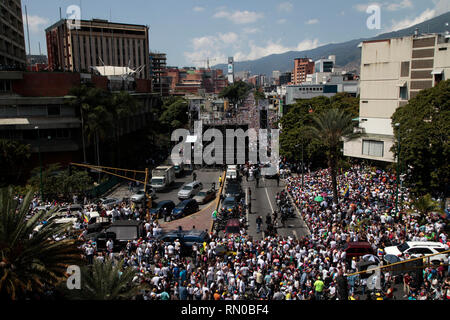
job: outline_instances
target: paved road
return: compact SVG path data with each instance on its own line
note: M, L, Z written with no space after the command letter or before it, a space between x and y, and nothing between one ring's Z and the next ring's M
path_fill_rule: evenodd
M277 209L275 199L277 193L284 189L285 185L281 179L278 187L275 179L261 179L257 189L255 181L246 181L244 177L242 183L242 187L248 196L248 188L251 188L251 198L252 203L251 207L252 213L248 215L249 228L248 232L254 239L259 240L263 238L263 233L257 233L256 222L257 217L261 215L263 219L262 231L266 229L265 219L268 214L272 214L273 211ZM306 235L309 232L304 223L301 217L297 213L297 218L287 220L285 227L283 228L280 223L277 232L280 236L286 237L290 236L295 238L299 238Z
M183 177L177 178L174 184L168 189L164 191L157 192L154 201L157 202L165 200L171 200L177 205L180 201L177 196L178 192L183 185L190 182L193 180L191 171L187 171L187 174ZM197 175L197 180L203 183L203 188L210 188L213 182L216 182L216 189L218 186L218 179L221 173L222 172L218 170L203 169L195 171ZM107 195L107 197L112 197L120 199L126 198L130 198L136 191L129 191L128 183L125 182L120 186ZM200 205L200 209L201 209L208 205L208 204L204 205Z

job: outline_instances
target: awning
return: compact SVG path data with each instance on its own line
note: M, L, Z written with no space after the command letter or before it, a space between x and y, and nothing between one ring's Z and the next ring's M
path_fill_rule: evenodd
M439 74L443 74L444 70L445 69L435 69L430 73L433 75Z
M407 81L405 80L399 80L397 84L398 87L405 87L407 83Z

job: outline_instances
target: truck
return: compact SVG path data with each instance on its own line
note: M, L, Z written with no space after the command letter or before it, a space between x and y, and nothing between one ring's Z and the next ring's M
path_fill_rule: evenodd
M100 251L106 249L106 244L109 239L113 239L114 248L114 252L118 252L126 247L126 244L130 241L138 240L140 238L145 237L145 230L143 221L126 220L121 220L113 223L108 227L103 230L91 238L97 242L97 247Z
M160 166L152 170L152 172L151 187L156 191L162 190L168 188L175 180L175 171L174 166L170 165L172 166Z

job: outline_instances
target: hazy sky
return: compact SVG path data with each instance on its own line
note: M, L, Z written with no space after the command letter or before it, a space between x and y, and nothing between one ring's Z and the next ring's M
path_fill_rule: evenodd
M401 29L450 11L450 0L395 0L385 1L337 0L226 0L76 0L22 0L23 14L27 5L32 54L38 54L40 41L42 53L46 54L45 29L59 20L59 7L64 17L69 6L74 5L81 6L82 19L100 18L118 22L148 25L150 29L150 50L168 53L168 65L181 66L204 66L205 62L197 62L209 57L212 65L225 62L227 56L234 56L236 61L252 60L274 53L280 53L292 50L307 50L332 42L336 43L363 37L368 37L393 30ZM381 29L368 29L366 22L370 15L366 10L370 4L377 4L381 9ZM25 33L26 27L24 18Z

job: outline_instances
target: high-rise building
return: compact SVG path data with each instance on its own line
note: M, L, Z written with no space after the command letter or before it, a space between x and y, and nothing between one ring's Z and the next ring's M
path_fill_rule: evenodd
M362 42L360 85L359 130L365 134L362 138L350 141L344 143L344 156L391 162L395 162L394 154L390 151L394 141L393 125L391 117L398 108L407 104L409 99L416 97L421 90L431 88L441 81L450 78L450 45L448 36L433 34L418 35ZM409 128L399 128L404 131Z
M292 73L290 72L284 72L286 73L281 74L279 78L279 84L280 86L285 85L291 82Z
M63 19L46 29L49 66L50 70L85 72L90 72L92 67L105 65L110 66L129 67L137 71L137 77L143 79L149 79L150 75L149 60L149 27L142 25L138 25L110 22L106 20L95 19L91 20L79 20L79 26L72 26L69 20Z
M22 18L21 0L10 0L8 1L0 1L0 70L11 70L24 69L26 65L26 54L23 23Z
M294 60L294 69L292 74L292 78L291 82L294 84L300 84L306 81L307 77L307 75L314 73L314 63L311 59L307 58L298 58Z
M329 58L327 59L320 59L316 61L315 62L315 73L332 73L335 66L336 60L336 56L332 55L334 56L329 56Z
M150 75L152 82L153 88L153 92L158 93L165 96L169 94L169 82L167 77L165 76L166 72L166 62L167 58L165 53L150 52Z

